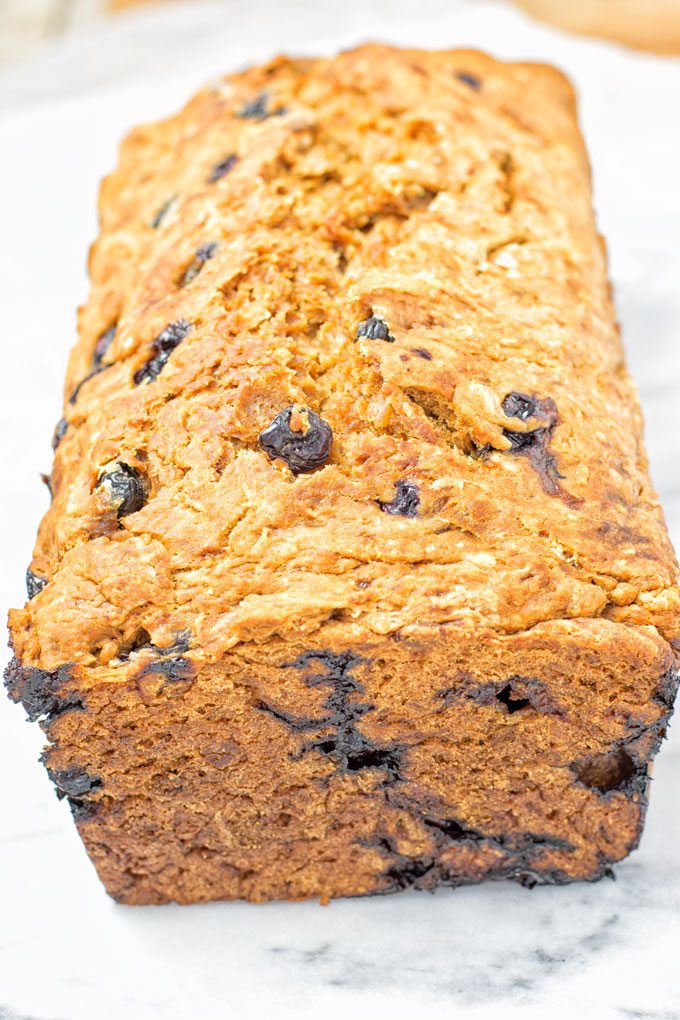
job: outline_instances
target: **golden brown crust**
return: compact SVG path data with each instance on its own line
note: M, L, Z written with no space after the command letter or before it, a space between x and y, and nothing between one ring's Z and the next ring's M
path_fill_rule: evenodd
M553 876L591 877L634 845L641 818L640 770L655 747L670 705L652 699L671 666L668 642L678 636L677 566L647 470L639 405L625 366L608 288L604 250L593 223L587 158L578 132L572 88L559 72L539 64L506 65L473 51L430 53L366 46L330 60L275 60L203 91L171 120L132 131L100 195L101 235L89 255L92 286L67 374L65 414L52 475L54 501L41 526L31 570L49 583L10 618L14 648L23 668L53 672L65 664L88 709L58 717L49 730L62 773L86 737L97 776L106 772L93 732L115 730L105 707L134 690L149 734L176 733L175 716L144 712L139 671L177 656L191 662L192 682L175 688L196 713L219 677L241 676L243 656L270 657L278 670L310 651L382 663L397 683L405 720L418 702L414 664L454 675L449 686L525 702L532 721L528 744L543 773L513 788L525 833L535 785L544 807L554 793L587 822L577 849L554 851ZM142 852L139 831L123 840L129 792L116 793L116 768L94 795L109 811L79 825L106 884L125 900L226 896L333 895L381 888L374 861L357 887L314 873L293 890L276 859L225 885L173 849L168 881L121 887L122 858ZM461 861L442 871L442 840L418 852L439 880L527 871L527 864L510 861L497 840L512 829L498 791L478 818L463 793L477 788L465 772L456 816L478 835L458 845ZM431 703L427 710L447 747L461 731L491 747L515 717L506 705L452 697L444 715ZM399 801L415 826L436 786L431 755L408 750L395 766L401 793L371 792L373 811ZM588 730L610 683L613 702L624 696L627 664L653 645L656 650L634 703L611 732ZM584 807L573 769L614 768L623 753L634 763L628 791ZM342 806L327 815L353 837L336 846L336 874L355 867L357 789L377 765L342 778ZM596 687L567 724L564 710L539 711L526 693L528 680L537 681L551 705L566 695L552 673L565 655L578 683ZM245 699L232 740L274 740L271 721ZM143 813L157 825L149 852L157 853L173 824L150 783ZM306 464L274 456L282 427L288 444L320 429ZM521 667L512 650L544 647L546 676ZM380 684L371 693L371 720L384 710L390 732L398 727ZM297 737L288 731L275 766L292 770ZM320 779L318 756L302 756L305 789ZM561 764L550 759L555 726L564 734ZM407 791L414 771L428 777L426 795ZM298 712L309 717L310 687L302 682ZM631 751L631 718L649 738ZM10 679L17 698L27 685L25 672ZM611 827L609 851L595 834ZM476 732L473 717L495 712ZM260 435L276 419L272 444Z

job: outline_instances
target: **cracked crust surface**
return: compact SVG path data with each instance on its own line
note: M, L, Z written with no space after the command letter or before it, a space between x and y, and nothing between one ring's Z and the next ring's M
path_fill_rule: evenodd
M678 637L677 567L647 470L638 397L626 372L607 279L604 247L594 228L587 160L577 126L572 89L557 71L540 65L502 64L477 52L428 53L368 45L330 60L277 60L202 91L174 118L133 131L100 195L101 235L90 253L92 286L70 362L51 480L54 500L42 523L30 568L35 596L10 618L17 665L9 683L17 698L49 676L50 767L75 805L91 794L99 813L81 811L77 822L109 890L126 900L328 895L509 874L593 877L635 845L644 807L642 776L671 707L657 691L673 669L670 642ZM300 883L292 882L256 809L237 827L238 795L249 788L248 770L194 762L177 788L192 806L191 838L170 837L169 776L184 770L147 775L129 728L143 730L147 756L185 725L196 757L220 740L249 763L248 743L273 757L250 801L274 804L300 846ZM295 664L323 654L342 680L305 684ZM475 778L451 749L458 739L489 751ZM580 836L548 816L552 796L583 818ZM274 777L289 769L312 808L290 793L281 802ZM454 762L463 782L438 786L436 753ZM206 775L225 819L216 837L207 818ZM503 756L499 748L521 729L530 759ZM270 682L253 704L251 658ZM165 873L153 883L147 857L166 853ZM231 691L222 717L212 701L221 688ZM65 712L54 712L58 684L68 691ZM133 806L132 759L143 796ZM637 696L630 695L630 663L636 663ZM321 438L310 461L311 421ZM97 783L72 778L74 762ZM382 826L369 825L365 811L381 812ZM566 654L574 692L559 670ZM293 441L299 460L280 459ZM309 853L325 839L327 858ZM294 687L291 706L277 691Z

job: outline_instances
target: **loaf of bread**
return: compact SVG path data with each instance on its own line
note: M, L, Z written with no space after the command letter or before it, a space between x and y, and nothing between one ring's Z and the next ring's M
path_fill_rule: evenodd
M63 417L55 431L51 507L43 520L28 575L29 601L9 619L15 658L7 670L8 693L45 727L48 775L68 802L91 859L111 896L124 903L352 896L508 877L529 884L599 878L638 844L646 808L649 765L664 735L677 684L679 601L676 563L647 470L638 400L623 361L571 87L560 73L544 65L503 64L475 51L425 52L370 45L331 59L274 61L201 91L177 117L133 131L101 193L101 234L89 258L92 283L68 369Z

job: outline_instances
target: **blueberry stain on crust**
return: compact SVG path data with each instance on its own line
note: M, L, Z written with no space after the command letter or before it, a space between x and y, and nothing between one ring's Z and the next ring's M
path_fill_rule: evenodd
M399 779L406 747L400 744L379 745L363 734L358 725L362 717L374 710L374 706L359 699L365 688L353 674L354 669L366 660L349 652L337 653L319 651L305 653L288 666L301 670L317 664L322 667L322 672L313 672L307 675L304 682L309 687L327 687L329 692L323 703L327 714L316 722L319 729L328 730L303 745L301 754L315 751L331 757L340 773L355 773L365 769L385 770L387 782L395 782Z
M52 439L52 448L55 452L67 431L70 423L62 417L55 427Z
M214 257L218 248L217 242L210 242L198 247L192 260L185 270L180 280L179 286L183 287L189 284L201 271L206 262Z
M504 428L503 435L510 443L509 453L525 457L537 473L544 491L550 495L559 496L572 506L580 505L580 500L576 499L564 490L560 483L564 477L558 469L556 459L549 449L553 431L559 420L557 409L553 400L549 398L541 399L518 392L511 392L503 399L502 408L507 417L516 418L524 422L533 419L541 423L535 429L520 431Z
M387 324L382 320L371 315L369 318L361 322L357 328L356 335L356 339L363 338L373 340L381 340L387 342L392 343L396 340L391 333Z
M83 710L84 706L81 696L72 691L68 693L65 689L71 680L71 664L66 664L49 671L23 665L14 657L5 669L4 682L11 700L21 703L29 720L33 722L44 716L50 721L66 711Z
M458 80L475 90L480 90L481 88L482 82L480 78L468 72L461 72L463 71L455 73Z
M152 346L153 355L134 373L134 382L137 386L142 383L150 383L156 379L169 359L176 347L186 338L192 327L188 321L182 319L170 323L154 340Z
M556 413L555 404L551 401L541 401L531 396L516 392L511 392L503 399L502 408L506 416L516 418L525 421L530 418L544 414L551 417Z
M411 857L398 853L391 837L380 835L364 845L372 846L386 856L389 862L382 876L388 882L384 892L408 888L432 890L439 885L456 886L466 884L476 884L482 878L468 877L451 870L446 858L446 848L452 844L461 843L502 853L490 870L485 872L484 877L512 879L529 888L539 884L560 884L570 879L556 869L536 871L534 867L538 857L546 849L573 851L574 845L557 837L530 832L496 836L483 833L465 826L455 819L433 819L422 816L421 821L435 838L434 852L418 857Z
M57 789L57 795L61 800L64 796L79 798L102 786L102 780L98 777L90 774L76 766L70 766L63 770L53 770L48 767L47 771L50 779Z
M263 91L251 100L247 102L237 111L236 116L242 119L248 119L261 121L273 116L281 116L287 112L286 107L280 106L272 109L270 105L270 98L267 92Z
M83 378L77 385L68 398L71 405L75 404L83 386L93 378L102 372L111 367L109 364L101 364L96 367Z
M95 368L101 367L105 356L115 337L117 329L117 323L113 323L106 331L101 334L96 343L93 354L92 363Z
M46 585L48 583L46 578L41 577L28 569L26 572L26 576L25 580L27 593L29 600L35 597Z
M680 670L675 667L670 667L661 677L655 699L665 707L672 710L680 683Z
M193 679L195 672L193 663L188 659L181 656L172 656L148 664L139 671L136 678L143 678L156 675L166 681L171 683Z
M145 505L147 497L147 486L145 480L135 469L124 463L118 461L113 469L102 474L97 483L95 488L103 488L107 491L111 505L115 508L118 519L137 512Z
M213 167L207 179L207 183L215 183L231 171L237 162L238 158L235 153L231 153Z
M170 209L176 200L176 196L173 195L161 205L151 220L149 226L153 229L157 229L162 223Z
M278 414L267 428L262 431L258 438L259 447L273 460L282 459L295 474L313 471L323 466L330 456L333 440L333 433L330 425L316 413L308 409L290 406Z
M420 501L419 490L416 484L410 481L402 479L396 482L396 494L393 500L389 502L379 502L380 509L388 514L409 517L417 517L420 505Z

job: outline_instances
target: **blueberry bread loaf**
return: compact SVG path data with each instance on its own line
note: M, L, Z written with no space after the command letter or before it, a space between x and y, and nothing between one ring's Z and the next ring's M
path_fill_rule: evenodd
M24 608L10 613L14 658L6 673L8 691L46 731L48 775L68 802L91 859L110 894L124 903L345 896L509 878L528 884L598 878L638 844L646 808L649 765L664 735L677 683L678 591L674 556L647 472L638 400L623 361L570 86L556 70L538 65L507 65L469 51L433 53L367 46L331 59L274 61L202 91L177 117L133 131L101 193L101 234L89 258L92 284L69 365L63 415L54 435L53 502L40 527Z

